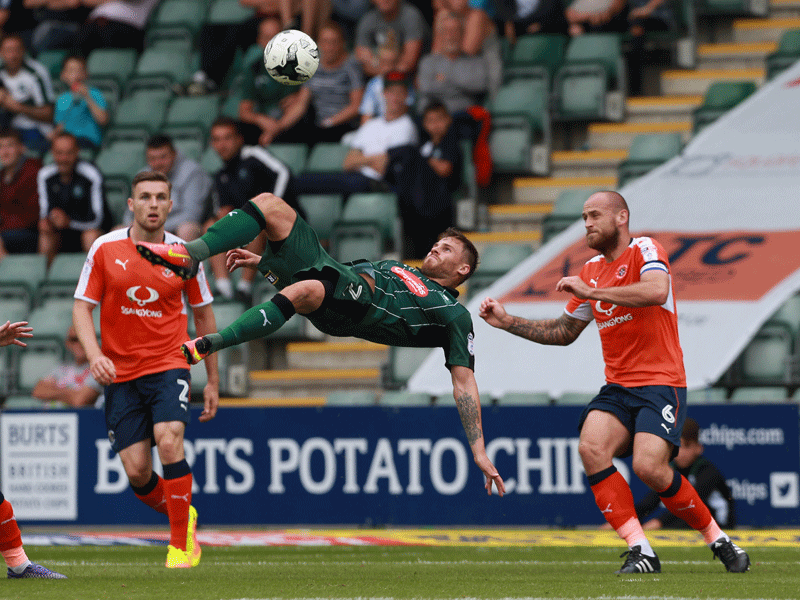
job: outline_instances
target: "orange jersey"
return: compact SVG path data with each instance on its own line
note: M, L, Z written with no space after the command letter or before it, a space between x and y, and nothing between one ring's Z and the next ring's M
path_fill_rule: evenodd
M583 321L596 320L601 339L607 382L632 387L649 385L686 386L682 349L679 342L676 306L670 278L670 289L667 301L661 306L625 307L599 301L582 300L573 296L565 308L566 314ZM586 262L579 277L589 285L599 288L626 286L640 281L640 275L652 269L670 273L668 260L663 248L650 237L634 238L620 257L609 264L601 254Z
M113 231L97 239L88 253L74 297L100 306L101 345L104 355L113 361L116 369L116 382L124 382L146 375L177 368L189 368L180 349L180 345L187 340L187 303L193 307L208 305L213 299L201 264L196 278L185 281L166 268L153 265L140 256L126 229ZM165 243L181 242L176 236L166 232Z

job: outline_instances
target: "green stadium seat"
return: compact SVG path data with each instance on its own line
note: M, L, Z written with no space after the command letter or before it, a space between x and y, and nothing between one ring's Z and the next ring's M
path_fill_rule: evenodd
M732 393L730 399L732 403L742 403L746 404L755 403L766 403L783 402L787 400L787 390L785 387L771 386L756 386L754 387L740 387L735 389Z
M622 187L628 182L643 175L672 158L680 154L683 144L681 134L673 131L673 133L651 134L642 134L635 137L631 145L628 157L618 166L618 187Z
M564 62L556 74L554 86L554 115L559 121L578 121L607 119L619 121L624 117L625 69L621 46L621 36L617 34L599 33L582 35L572 39L567 47Z
M774 314L770 317L769 321L786 323L790 328L795 339L800 335L800 294L796 293L788 298Z
M21 298L31 303L41 282L45 279L47 270L47 261L45 256L37 254L9 254L0 263L0 298Z
M169 136L173 139L173 144L178 151L196 161L200 160L205 148L204 138L199 136L189 135L183 130L175 130L165 127L161 131Z
M283 163L287 165L295 176L303 172L305 168L306 161L308 160L309 150L308 145L301 143L276 143L268 145L267 150Z
M389 354L387 363L382 368L382 385L387 389L398 389L403 388L414 373L431 352L433 348L394 347L392 345L389 349Z
M242 6L238 0L214 0L210 6L207 18L207 23L211 25L228 24L233 24L242 22L254 16L254 9Z
M337 172L342 171L343 162L350 149L347 145L337 143L322 142L317 144L311 149L305 169L305 172Z
M482 251L480 257L480 264L474 275L468 280L469 296L473 297L478 292L490 286L498 279L529 257L533 252L532 246L525 244L501 244L497 243L488 245Z
M378 398L378 404L381 406L393 407L424 406L430 406L433 400L429 394L418 392L412 392L400 390L390 390L385 392Z
M222 169L224 165L222 160L212 147L208 146L203 152L200 159L200 164L206 172L212 175Z
M723 403L727 402L727 390L719 387L710 387L706 388L693 390L687 390L687 401L689 406L692 406L696 404Z
M720 81L712 83L704 97L703 104L693 111L693 129L696 133L706 126L743 101L756 91L756 84L751 81L732 82L728 81Z
M40 285L37 294L37 303L41 304L51 298L67 298L72 299L86 259L86 253L81 252L77 253L58 253L49 268L45 279Z
M564 59L567 42L567 36L555 34L526 34L517 38L516 42L509 50L509 54L504 63L504 77L506 81L519 77L527 78L532 77L541 77L544 73L549 83Z
M98 169L103 173L106 178L126 178L129 182L145 164L145 144L140 141L130 141L122 140L113 143L101 149L96 158L95 163Z
M91 80L101 80L105 79L114 81L121 90L135 70L137 59L137 52L131 48L98 48L91 52L87 60L87 70Z
M59 80L63 64L65 59L68 55L69 51L65 49L49 49L41 52L36 56L36 60L45 66L54 82Z
M383 240L379 230L374 223L337 223L332 231L329 239L330 251L332 257L340 262L349 262L359 260L375 261L381 259L383 252Z
M542 228L542 236L543 242L547 241L576 221L582 218L583 205L588 198L596 192L602 190L593 188L574 188L562 191L554 202L551 212L544 217Z
M334 226L330 239L331 252L335 259L345 262L358 259L377 260L389 242L397 251L401 246L399 223L399 211L397 198L394 193L357 193L351 195L345 204L341 218Z
M193 70L192 57L184 53L176 52L171 48L156 48L146 48L137 62L133 75L133 80L140 80L156 82L162 82L167 86L176 83L183 83L192 78Z
M338 390L328 394L326 398L326 406L371 406L376 404L377 399L377 395L374 391L362 390Z
M62 353L64 349L64 343L69 328L72 323L72 315L74 299L70 297L55 297L44 299L43 303L31 311L28 320L30 325L34 330L34 337L27 342L29 348L45 347L50 348L55 348Z
M0 325L8 321L13 323L27 320L29 314L31 309L30 302L26 299L21 297L13 298L2 298L2 313L0 316Z
M166 113L163 125L173 131L179 128L185 128L199 132L203 139L207 137L212 124L219 114L219 99L213 95L205 96L183 96L174 98L170 103Z
M539 406L551 404L551 399L548 392L507 392L498 398L496 403L500 406Z
M792 356L794 345L792 331L789 326L783 323L770 321L764 324L745 348L738 360L738 374L739 384L747 386L772 385L781 385L789 382L790 366L789 362Z
M767 79L771 79L800 60L800 29L793 29L785 32L780 39L777 50L766 58Z
M52 348L40 348L30 347L24 352L20 353L16 385L14 390L16 394L21 394L28 395L32 392L38 381L58 367L62 360L62 354L60 349Z
M159 40L168 39L180 39L185 35L191 44L200 31L205 20L207 11L207 7L204 2L199 2L195 0L163 0L160 4L147 27L148 41L147 47L152 47L153 39Z
M343 209L343 197L339 194L303 194L298 197L298 203L305 213L307 221L315 231L320 239L326 241L329 239L335 223L340 220Z
M112 216L115 225L119 225L125 223L125 216L128 211L128 206L127 201L130 196L130 184L127 178L116 177L118 178L106 178L104 182L104 186L107 204Z
M146 136L157 132L163 124L171 94L168 90L160 88L132 90L130 94L121 100L111 125L117 129L131 129Z
M763 17L769 16L769 0L698 0L698 14L703 15L729 15L736 16L745 15Z

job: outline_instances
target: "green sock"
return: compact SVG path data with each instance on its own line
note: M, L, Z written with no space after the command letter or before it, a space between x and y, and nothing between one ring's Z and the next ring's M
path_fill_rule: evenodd
M244 342L264 337L278 330L287 320L276 304L270 300L262 304L255 306L247 311L229 326L218 333L204 336L211 342L211 351L216 352L224 348L240 344Z
M184 244L190 256L195 260L202 261L217 254L246 245L258 236L262 229L262 225L251 215L243 209L236 209L229 213L210 227L206 233L200 238ZM258 209L254 204L250 203L253 208Z

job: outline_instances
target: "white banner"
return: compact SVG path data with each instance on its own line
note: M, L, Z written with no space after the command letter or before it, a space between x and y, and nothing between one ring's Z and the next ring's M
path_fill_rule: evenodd
M797 208L800 174L800 62L704 130L688 144L681 155L620 190L630 206L632 235L652 235L669 253L679 316L679 326L689 389L712 385L730 366L765 320L800 287L800 212ZM569 347L540 346L487 326L478 315L479 302L487 295L502 300L510 313L533 319L559 317L569 297L553 291L560 276L577 274L586 260L594 254L585 244L583 223L578 221L468 304L475 323L476 374L480 391L498 396L507 391L547 391L555 398L568 391L595 392L604 383L603 364L596 327L592 325ZM439 352L433 352L408 383L411 390L439 394L451 390L451 382Z
M3 494L13 506L16 518L21 521L26 520L52 521L77 519L78 513L77 499L78 463L78 414L54 412L49 414L13 413L0 413L0 452Z

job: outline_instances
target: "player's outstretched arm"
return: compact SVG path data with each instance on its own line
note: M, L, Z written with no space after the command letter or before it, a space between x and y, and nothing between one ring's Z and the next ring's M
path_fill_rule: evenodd
M33 337L32 328L27 326L29 322L18 322L12 323L9 321L0 326L0 346L17 345L23 347L27 345L18 338L28 338Z
M217 355L213 353L205 357L205 366L207 373L207 383L203 390L204 408L199 418L200 422L207 422L215 417L219 403L219 375ZM208 304L203 306L193 307L194 319L197 335L201 337L210 333L216 333L216 323L212 305Z
M97 341L92 316L94 305L86 301L76 299L73 308L73 323L80 342L86 352L90 365L91 374L100 385L106 386L112 383L116 376L115 366L111 360L103 354Z
M576 319L564 313L556 319L530 320L508 314L502 304L493 298L486 298L481 304L479 314L487 323L495 327L537 343L548 345L569 345L576 339L589 323Z
M504 483L497 470L486 455L484 438L482 429L481 410L478 390L473 371L465 366L452 366L451 371L456 405L476 464L480 467L486 478L485 488L490 496L492 492L493 483L501 497L505 492Z

